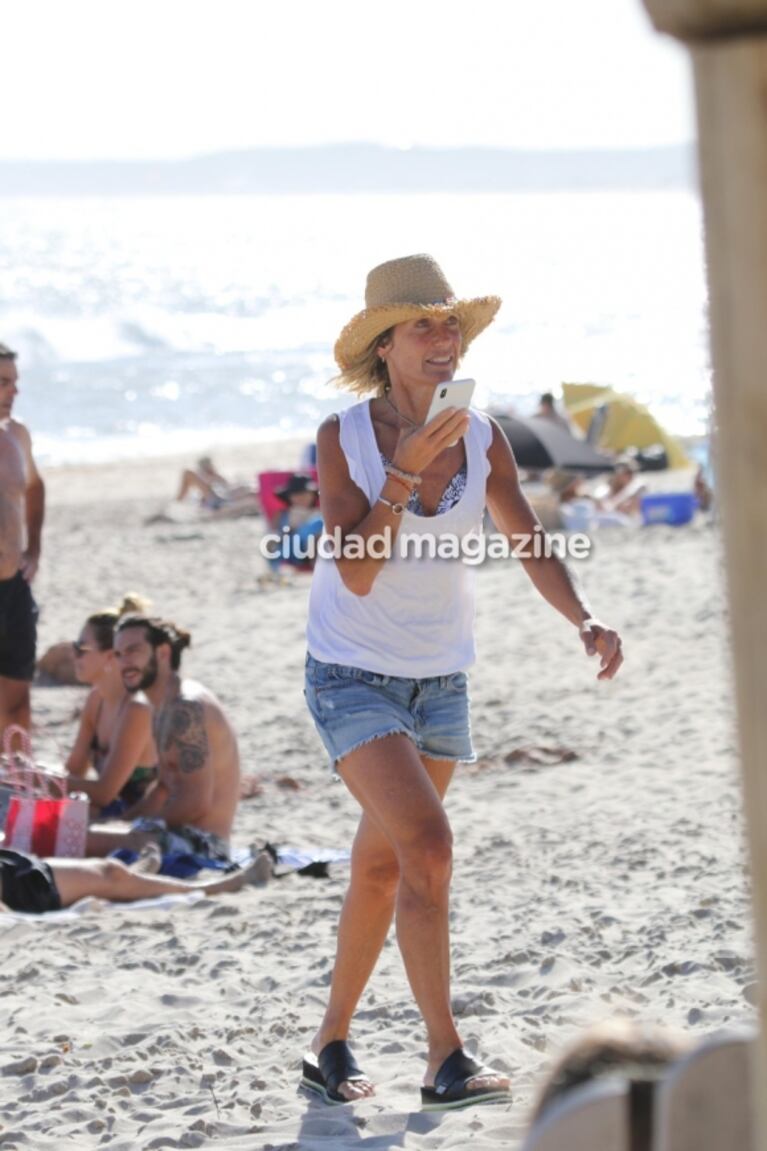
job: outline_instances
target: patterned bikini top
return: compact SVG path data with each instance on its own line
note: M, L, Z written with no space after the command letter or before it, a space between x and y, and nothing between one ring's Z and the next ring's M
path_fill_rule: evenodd
M450 480L444 490L437 507L434 515L444 514L459 502L465 490L467 481L467 466L465 461L459 470ZM411 493L407 505L407 510L413 514L424 517L426 513L423 508L418 490L416 487ZM384 454L380 453L381 462L385 466L391 462Z

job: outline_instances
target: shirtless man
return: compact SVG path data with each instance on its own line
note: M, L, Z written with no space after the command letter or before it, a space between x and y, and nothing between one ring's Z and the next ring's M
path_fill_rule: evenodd
M120 847L139 849L150 839L158 843L164 853L182 852L222 859L229 859L231 829L239 797L240 772L238 747L234 732L217 698L201 684L179 676L181 655L192 639L188 633L163 620L134 613L123 617L115 628L114 650L121 667L123 682L130 693L144 692L154 708L153 728L159 759L158 778L130 813L133 824L90 830L86 854L100 856Z
M44 512L44 486L33 459L30 434L25 426L10 415L18 390L17 381L16 354L0 342L0 737L6 726L15 724L30 729L30 684L35 670L37 609L30 587L39 563Z

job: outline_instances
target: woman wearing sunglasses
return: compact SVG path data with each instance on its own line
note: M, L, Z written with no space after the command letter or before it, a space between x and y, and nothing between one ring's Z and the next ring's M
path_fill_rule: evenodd
M122 818L140 799L157 774L157 754L152 733L152 708L142 694L131 695L126 691L113 650L114 631L118 620L128 612L145 612L148 604L139 597L128 594L118 607L100 611L88 617L77 640L73 642L76 675L79 681L91 687L81 718L76 742L66 762L69 790L86 793L100 818ZM96 778L85 778L90 766L96 771Z

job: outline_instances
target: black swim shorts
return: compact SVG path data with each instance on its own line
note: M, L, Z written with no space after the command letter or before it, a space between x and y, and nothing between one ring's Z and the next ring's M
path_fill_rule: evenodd
M42 913L61 909L61 902L50 865L37 857L10 849L0 848L0 901L12 910L30 913Z
M34 676L35 666L38 610L29 585L20 572L11 578L0 581L0 676L16 680L30 682Z

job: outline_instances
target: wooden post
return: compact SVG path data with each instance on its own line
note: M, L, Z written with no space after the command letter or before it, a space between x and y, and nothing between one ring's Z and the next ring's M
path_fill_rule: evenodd
M733 644L743 792L753 876L753 907L759 981L760 1039L753 1094L756 1111L756 1151L767 1151L767 0L643 0L656 27L688 42L692 56L697 105L700 173L704 209L717 432L717 470L724 537Z

